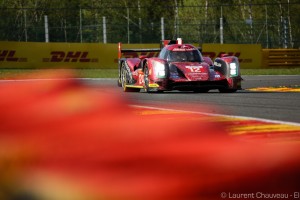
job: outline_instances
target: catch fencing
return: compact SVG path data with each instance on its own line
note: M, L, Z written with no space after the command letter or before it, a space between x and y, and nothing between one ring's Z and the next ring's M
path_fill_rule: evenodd
M168 6L166 5L154 14L149 11L149 7L135 5L127 6L102 6L77 8L17 7L0 7L0 41L47 42L66 42L89 43L115 43L119 42L128 43L157 43L163 39L173 39L180 37L184 39L184 42L202 44L206 43L243 44L261 44L263 48L299 48L300 44L300 30L297 17L290 16L298 16L300 3L278 3L252 4L204 4L205 1L196 2L192 5L180 4L176 6Z

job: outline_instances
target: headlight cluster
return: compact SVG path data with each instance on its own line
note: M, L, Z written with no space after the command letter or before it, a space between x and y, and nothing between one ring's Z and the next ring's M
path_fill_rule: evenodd
M166 73L165 64L158 62L154 62L154 68L156 76L156 77L160 78L164 78L166 77Z
M231 63L229 64L230 70L230 74L231 76L235 76L238 75L238 71L237 73L238 68L236 63Z

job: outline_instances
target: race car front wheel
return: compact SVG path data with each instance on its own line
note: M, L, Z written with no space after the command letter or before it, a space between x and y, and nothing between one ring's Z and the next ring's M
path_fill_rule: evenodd
M155 87L150 87L149 72L149 70L146 62L143 72L144 74L144 88L147 93L161 93L165 91L160 89L159 89Z
M144 71L143 70L144 74L144 80L145 88L146 92L150 92L149 81L149 70L147 64L145 64Z

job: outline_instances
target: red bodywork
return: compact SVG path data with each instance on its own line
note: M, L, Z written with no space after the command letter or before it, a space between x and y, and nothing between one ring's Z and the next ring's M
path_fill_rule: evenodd
M223 57L215 59L213 63L209 57L203 57L199 49L190 44L172 43L168 42L164 42L164 47L160 49L130 49L122 50L120 42L119 45L119 76L118 85L123 87L124 91L139 91L144 88L147 92L152 91L159 91L176 90L185 91L206 92L212 89L217 89L221 92L234 92L239 89L241 89L241 77L238 59L237 57L224 55ZM130 53L131 57L127 58L122 58L122 53ZM150 57L144 52L147 52L152 55L159 52L159 54L155 57ZM141 52L141 56L133 58L132 55L138 55L137 52Z

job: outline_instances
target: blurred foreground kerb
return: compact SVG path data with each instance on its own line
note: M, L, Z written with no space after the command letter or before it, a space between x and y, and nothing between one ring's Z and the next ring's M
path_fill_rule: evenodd
M232 136L226 131L226 124L209 117L204 117L193 113L164 111L156 114L142 114L154 112L145 108L130 106L130 102L113 92L102 92L86 86L74 78L8 82L0 83L0 199L11 200L19 199L60 200L77 200L95 199L132 200L220 199L222 192L243 193L291 193L299 191L300 160L299 156L300 150L298 145L275 144L271 145L263 144L258 141L243 141Z

